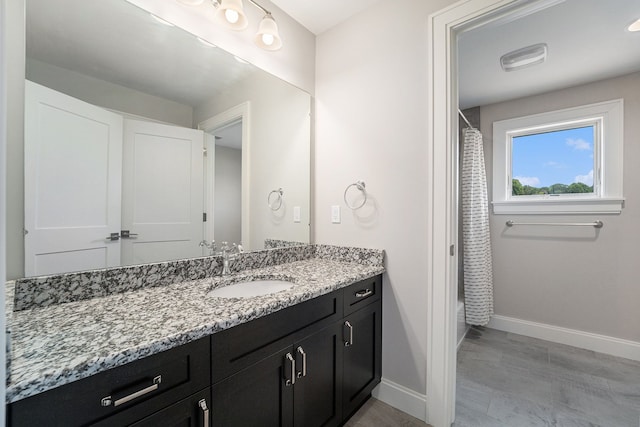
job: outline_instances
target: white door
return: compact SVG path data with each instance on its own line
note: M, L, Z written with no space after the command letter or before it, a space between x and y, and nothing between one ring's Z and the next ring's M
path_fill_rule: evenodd
M124 129L122 211L122 230L128 230L134 237L122 239L122 261L124 265L136 264L199 256L203 254L199 244L203 237L203 159L204 133L198 130L133 120L125 120Z
M112 233L120 233L121 203L122 117L118 115L27 80L25 97L25 276L33 276L116 266L120 264L120 243L106 239Z

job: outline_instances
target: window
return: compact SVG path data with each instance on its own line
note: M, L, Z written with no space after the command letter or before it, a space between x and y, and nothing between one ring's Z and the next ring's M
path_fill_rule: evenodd
M607 102L495 122L494 133L493 209L496 214L525 214L620 213L622 208L623 100L616 100Z

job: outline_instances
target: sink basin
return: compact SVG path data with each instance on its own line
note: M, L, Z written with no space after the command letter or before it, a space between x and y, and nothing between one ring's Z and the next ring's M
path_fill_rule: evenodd
M216 288L208 293L208 297L229 298L241 298L261 296L279 292L290 289L294 286L294 283L282 280L255 280L238 282L225 286Z

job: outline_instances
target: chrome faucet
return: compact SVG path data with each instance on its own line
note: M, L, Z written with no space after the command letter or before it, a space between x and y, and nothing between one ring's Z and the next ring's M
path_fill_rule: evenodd
M224 276L231 274L230 265L230 261L233 261L239 254L243 252L242 246L237 244L233 243L231 248L228 244L228 242L222 242L220 254L223 260L223 269L221 274Z
M205 247L209 249L210 251L210 255L214 255L216 251L217 248L215 240L212 240L211 243L207 242L206 240L202 240L199 244L200 247Z

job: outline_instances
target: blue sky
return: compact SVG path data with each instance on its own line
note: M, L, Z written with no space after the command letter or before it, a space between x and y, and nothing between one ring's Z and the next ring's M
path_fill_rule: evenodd
M593 145L594 133L593 126L517 137L513 137L512 166L512 175L514 179L519 179L522 184L537 187L549 186L557 183L570 184L574 182L582 182L588 185L593 185L593 174L594 156Z

